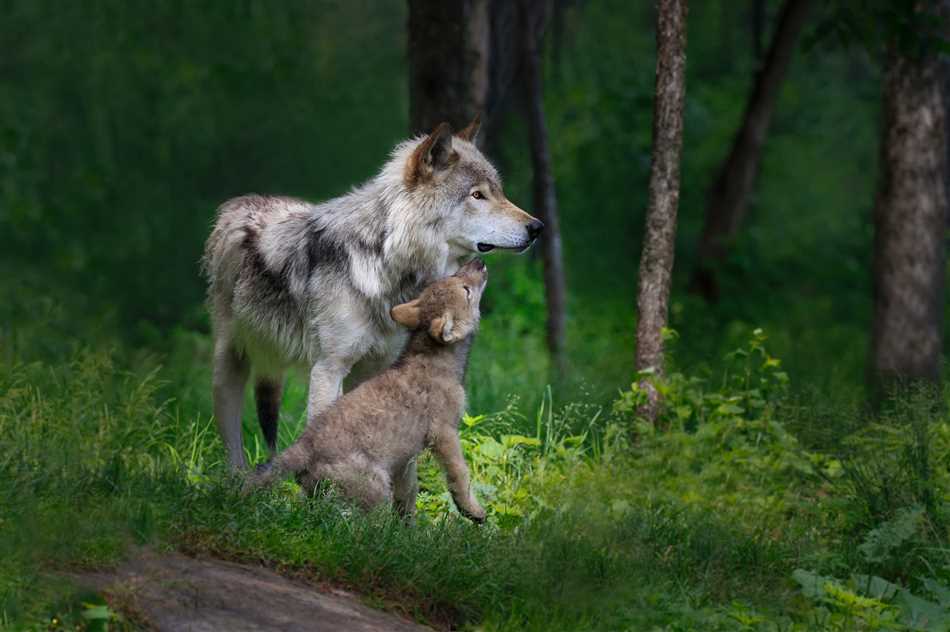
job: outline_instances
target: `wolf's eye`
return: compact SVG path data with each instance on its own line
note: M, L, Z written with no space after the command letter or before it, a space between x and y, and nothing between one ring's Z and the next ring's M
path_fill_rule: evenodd
M477 200L481 200L485 199L485 197L480 190L476 190L471 193L472 197Z
M471 297L471 290L469 286L463 286L464 289L468 298L470 299Z

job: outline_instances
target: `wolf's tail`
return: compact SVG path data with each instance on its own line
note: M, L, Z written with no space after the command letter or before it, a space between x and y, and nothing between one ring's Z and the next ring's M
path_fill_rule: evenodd
M304 470L308 461L306 447L299 441L267 463L258 465L256 470L247 477L242 489L242 494L247 495L258 489L269 486L291 474L295 474Z

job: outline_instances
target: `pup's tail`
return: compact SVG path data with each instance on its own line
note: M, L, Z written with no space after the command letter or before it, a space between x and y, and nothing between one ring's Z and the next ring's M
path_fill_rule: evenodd
M308 461L306 448L299 441L268 462L258 465L255 471L247 476L242 489L242 495L248 495L258 489L269 486L291 474L295 474L304 470Z

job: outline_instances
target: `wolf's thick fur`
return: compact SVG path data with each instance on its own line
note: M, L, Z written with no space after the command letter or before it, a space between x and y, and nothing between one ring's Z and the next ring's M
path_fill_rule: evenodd
M484 521L485 513L470 491L468 468L461 451L457 426L466 401L463 382L469 349L479 321L479 302L488 276L482 261L472 260L451 277L438 281L426 288L418 299L392 308L393 319L414 330L402 355L392 367L349 392L312 422L296 442L247 480L246 492L293 473L308 492L325 479L336 483L345 495L367 508L395 501L397 509L406 516L414 513L417 480L403 476L423 448L430 446L446 472L449 489L459 512L476 522Z
M407 336L390 318L389 309L414 297L429 281L453 273L466 257L495 248L524 250L540 232L541 223L504 198L497 172L473 144L477 122L455 137L444 123L431 134L399 144L378 176L346 195L318 205L292 198L249 195L223 203L205 249L204 265L209 282L209 299L214 331L214 410L232 467L245 467L241 427L244 388L253 367L259 420L270 450L275 450L279 407L286 367L301 363L310 369L308 416L311 420L341 395L343 379L352 372L356 382L378 373L396 358Z

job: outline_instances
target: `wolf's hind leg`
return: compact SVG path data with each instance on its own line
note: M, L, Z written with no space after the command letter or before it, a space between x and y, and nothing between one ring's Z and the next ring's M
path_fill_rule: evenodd
M416 509L416 499L418 492L418 479L416 459L414 458L408 462L403 470L397 474L393 482L393 490L395 509L406 521L411 523L414 518Z
M279 414L284 385L284 375L266 377L258 377L255 384L255 397L258 420L267 445L272 455L276 453L278 432Z
M240 470L246 468L246 460L243 449L242 428L241 418L245 388L249 373L249 363L246 357L235 350L230 340L218 339L215 350L213 373L213 388L214 410L217 425L226 449L230 465L233 470Z

